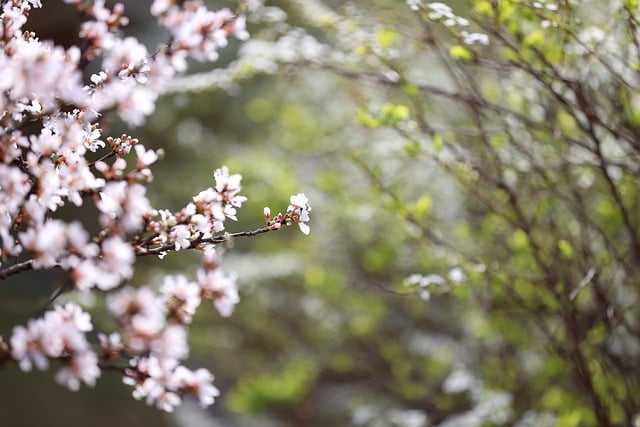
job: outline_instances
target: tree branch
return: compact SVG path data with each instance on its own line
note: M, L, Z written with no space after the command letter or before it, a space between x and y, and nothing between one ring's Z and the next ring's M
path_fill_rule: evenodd
M21 272L26 271L33 269L33 259L32 259L10 266L4 269L0 270L0 280L3 280L12 275L17 274Z

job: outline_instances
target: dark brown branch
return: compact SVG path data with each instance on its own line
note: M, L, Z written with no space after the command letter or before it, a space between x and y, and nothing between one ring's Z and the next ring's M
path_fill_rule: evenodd
M33 259L31 259L20 263L15 264L0 271L0 280L3 280L12 275L17 274L21 272L26 271L33 269Z
M199 238L190 241L190 245L187 249L192 249L197 248L204 244L221 244L227 242L236 237L250 237L265 233L272 231L276 231L279 229L267 227L263 227L255 230L231 233L227 233L209 238L205 239ZM175 243L167 243L167 244L149 249L145 249L138 245L138 251L135 256L160 255L175 250Z

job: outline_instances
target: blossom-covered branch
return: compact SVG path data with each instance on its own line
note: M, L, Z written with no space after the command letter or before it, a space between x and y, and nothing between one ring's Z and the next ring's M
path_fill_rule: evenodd
M24 371L47 369L54 359L60 365L55 381L75 391L82 385L94 386L103 369L121 372L125 383L135 388L132 396L170 412L187 392L196 395L204 407L213 403L219 392L212 383L214 376L206 369L191 370L182 364L190 352L187 343L188 327L201 301L209 300L223 317L231 314L239 299L235 276L224 274L215 246L232 236L252 236L280 227L271 226L253 231L225 234L225 220L237 220L237 211L248 198L240 194L242 177L223 167L214 171L214 185L200 192L179 212L153 208L146 195L146 185L154 179L150 167L159 160L162 152L147 149L138 139L125 133L118 137L107 136L101 117L114 112L128 125L139 127L154 110L159 94L173 77L187 68L187 60L214 61L231 36L246 41L245 19L226 9L210 12L201 0L154 0L150 12L169 33L169 42L151 51L136 38L124 35L121 28L128 24L123 5L106 6L105 1L66 0L83 19L79 34L83 46L64 48L23 29L33 8L42 8L41 0L14 0L2 2L0 14L0 122L0 280L27 270L63 269L69 277L63 288L83 292L108 291L108 309L118 327L112 332L98 331L99 345L91 344L87 334L95 331L90 314L74 303L59 304L12 330L9 340L0 339L0 363L15 362ZM160 287L131 285L137 256L166 253L184 249L200 249L203 253L202 265L193 281L182 275L166 277ZM308 234L308 199L299 193L285 217L287 224L295 222ZM69 212L89 206L97 211L98 233L88 231L96 227L58 214L63 207ZM84 73L90 64L97 72L84 79ZM50 303L62 294L62 287Z

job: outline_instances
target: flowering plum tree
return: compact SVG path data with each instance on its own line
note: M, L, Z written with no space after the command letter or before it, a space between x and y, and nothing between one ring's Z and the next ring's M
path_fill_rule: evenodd
M24 29L32 9L42 7L40 0L11 0L1 2L0 24L0 280L30 270L62 269L66 278L42 312L0 339L0 364L16 362L22 371L47 369L53 361L60 366L54 379L73 391L83 384L93 387L103 370L121 373L125 383L133 387L133 397L171 412L187 392L196 395L203 406L211 405L218 393L208 369L191 370L181 363L188 356L187 333L195 311L203 301L211 301L222 316L230 316L239 299L235 276L224 274L215 246L238 236L252 236L296 223L308 235L309 205L305 194L293 195L287 211L272 218L265 208L266 226L249 232L226 233L225 220L237 220L237 211L248 200L241 192L241 176L223 167L214 171L212 186L197 193L187 205L175 212L150 206L145 185L154 179L150 167L160 159L162 152L149 150L133 135L106 136L102 118L114 113L130 126L139 126L153 112L158 96L175 74L187 70L187 60L214 61L231 36L246 41L245 19L226 9L210 12L200 0L183 1L155 0L150 12L170 34L169 41L153 52L135 38L123 35L122 28L128 22L121 4L108 8L103 1L66 0L84 19L79 35L82 46L60 47ZM194 279L181 275L166 276L160 287L131 285L136 258L154 255L161 258L171 251L201 250L203 262ZM74 302L57 303L62 294L73 291L106 294L108 310L115 320L116 331L94 331L91 315ZM91 204L97 215L91 227L69 213ZM91 343L89 332L96 332L99 343ZM88 66L100 68L86 79Z

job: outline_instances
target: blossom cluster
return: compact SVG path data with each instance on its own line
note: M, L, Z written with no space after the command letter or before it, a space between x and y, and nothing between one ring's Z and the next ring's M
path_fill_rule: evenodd
M192 198L192 202L176 213L165 210L157 211L157 215L149 220L145 230L150 233L152 237L146 237L136 246L140 253L157 253L164 254L168 249L177 250L189 248L210 240L214 234L224 230L224 221L228 218L236 221L237 210L248 199L244 196L239 195L241 188L241 174L229 174L228 168L224 167L214 171L215 186L202 191Z
M450 28L461 27L468 27L470 23L468 19L459 16L455 14L450 6L445 3L439 2L435 2L425 3L421 0L407 0L408 6L415 11L424 11L429 20L442 23L446 27ZM489 45L489 38L485 33L469 32L463 29L460 33L461 40L464 44L471 45L478 44L485 45Z
M280 229L283 224L287 226L297 223L302 233L309 234L311 228L305 223L309 221L309 213L311 210L308 199L304 193L299 193L290 197L290 203L285 214L279 213L273 218L271 216L271 210L268 206L264 208L264 214L268 228L272 230Z
M215 306L224 317L230 315L239 299L234 276L226 276L219 267L220 258L212 247L204 251L203 267L198 271L198 278L195 283L182 276L166 276L158 292L150 286L126 287L109 298L108 305L119 326L119 332L100 336L101 345L106 358L110 360L118 360L123 355L129 356L129 366L123 369L125 383L134 387L133 396L166 411L181 403L183 394L191 393L197 396L202 406L211 405L219 392L212 382L215 377L207 370L203 368L192 371L180 363L188 355L187 328L202 300L212 300Z
M43 317L30 320L27 326L15 326L10 342L11 355L19 364L20 368L24 371L30 371L34 366L41 371L48 368L50 359L61 359L64 365L56 375L56 381L72 390L78 390L81 382L93 386L100 375L97 355L92 350L84 334L93 329L90 315L82 310L75 304L69 303L64 306L58 306L54 310L46 312Z
M197 282L192 282L183 276L166 276L158 291L150 286L133 287L127 286L109 296L108 307L118 326L118 332L98 334L101 350L97 355L84 334L93 330L91 316L74 303L54 307L40 318L28 321L27 326L15 326L9 343L11 356L23 371L30 371L34 366L41 371L47 369L51 359L59 360L63 366L56 375L56 381L72 390L78 390L82 382L93 387L102 369L116 369L123 372L123 382L134 387L133 396L166 411L170 411L182 401L182 396L187 393L195 393L203 406L211 405L219 392L212 383L214 376L204 367L193 371L179 363L190 354L187 342L187 328L202 300L211 300L221 315L228 317L239 300L235 276L226 276L220 267L220 259L214 248L204 250L203 267L198 271ZM117 365L123 360L129 360L128 365Z
M92 387L104 369L121 372L126 383L134 387L133 396L170 412L187 392L197 395L202 405L210 405L219 391L212 385L213 375L206 369L191 370L180 364L188 356L187 329L201 301L210 301L222 316L230 316L239 299L235 276L224 274L214 245L226 239L224 220L237 220L237 211L248 198L240 195L242 177L223 167L213 172L213 184L199 193L178 212L152 207L146 195L146 185L154 179L150 168L161 158L161 152L147 149L138 139L125 133L118 137L107 136L100 119L113 111L128 125L141 125L153 111L160 92L177 73L187 70L187 59L215 60L230 36L246 40L245 20L226 9L210 12L201 0L153 0L150 12L169 33L169 41L152 54L142 42L121 32L128 22L121 3L109 8L104 1L66 0L84 18L79 33L83 46L60 47L23 28L32 9L42 7L41 0L12 0L3 2L0 11L0 123L0 280L25 270L58 268L67 273L67 281L61 290L108 291L108 308L118 327L110 333L98 332L100 346L92 345L86 334L93 331L91 316L74 303L56 304L37 318L15 327L8 342L0 338L0 361L15 361L22 370L47 369L53 359L62 364L55 380L74 391L83 383ZM136 258L149 255L162 255L184 249L203 250L203 263L194 281L184 276L167 276L161 286L131 286ZM280 222L299 223L302 231L308 234L308 200L299 193ZM67 219L75 208L97 213L96 224ZM83 79L88 65L99 71Z

